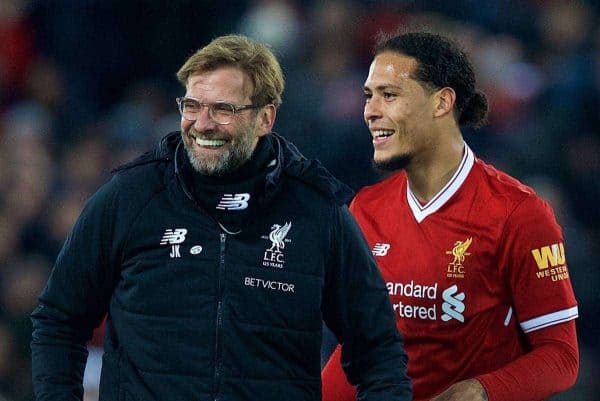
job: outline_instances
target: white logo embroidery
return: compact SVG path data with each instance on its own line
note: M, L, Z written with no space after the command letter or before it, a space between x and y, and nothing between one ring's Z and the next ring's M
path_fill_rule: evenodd
M161 240L160 245L166 245L170 243L171 247L170 258L177 258L181 257L179 248L181 243L185 242L185 237L188 231L184 228L177 229L166 229L164 234Z
M190 250L190 254L195 255L199 254L201 253L203 248L199 245L194 245Z
M376 243L373 248L371 253L375 256L383 256L387 255L388 251L390 248L390 244L384 243Z
M262 238L271 240L271 247L265 251L263 259L263 266L279 268L283 268L284 262L284 255L282 249L285 249L285 242L291 242L291 240L286 238L291 228L292 224L291 222L286 222L283 226L276 224L272 225L268 238L264 235Z
M291 228L291 222L287 222L283 227L275 223L271 228L272 230L269 235L269 240L273 241L272 242L272 247L268 250L273 252L280 253L280 247L282 250L285 246L284 240L288 233Z
M216 208L216 209L221 210L243 210L249 207L248 202L250 198L250 193L241 193L239 194L224 194L222 198Z
M442 310L444 313L441 317L443 321L448 321L454 318L459 321L464 323L464 317L463 313L465 309L464 298L465 300L465 295L463 292L457 293L458 289L457 285L453 285L442 292L442 297L444 301L442 305Z

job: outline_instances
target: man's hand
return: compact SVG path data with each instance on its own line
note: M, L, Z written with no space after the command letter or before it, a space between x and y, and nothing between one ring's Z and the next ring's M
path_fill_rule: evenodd
M488 397L484 388L478 380L474 379L469 379L454 384L445 391L437 396L431 399L431 401L488 401Z

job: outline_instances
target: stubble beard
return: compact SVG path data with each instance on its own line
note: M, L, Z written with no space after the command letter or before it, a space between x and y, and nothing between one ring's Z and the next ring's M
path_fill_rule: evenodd
M373 162L374 167L382 171L387 172L401 170L406 168L410 163L412 159L412 156L408 154L403 154L399 155L393 156L387 159L382 160L378 160L374 159Z
M195 171L203 175L214 176L223 176L232 173L249 160L253 153L255 134L254 124L249 124L241 129L241 133L230 141L226 146L229 146L223 153L213 156L208 156L196 151L193 143L194 139L185 134L184 145L191 164ZM211 131L200 133L190 127L190 133L197 137L206 138L216 137L217 132Z

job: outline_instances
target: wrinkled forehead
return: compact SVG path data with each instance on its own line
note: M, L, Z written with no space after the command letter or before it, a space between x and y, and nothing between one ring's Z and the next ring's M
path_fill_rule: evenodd
M208 71L193 74L188 78L186 86L186 95L194 98L199 99L203 102L217 102L215 101L239 102L243 103L249 101L253 91L253 85L249 76L239 68L227 66Z

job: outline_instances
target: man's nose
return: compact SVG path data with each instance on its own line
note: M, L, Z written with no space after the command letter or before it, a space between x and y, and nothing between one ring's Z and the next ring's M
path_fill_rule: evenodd
M197 114L197 117L193 124L194 128L198 131L202 131L208 128L213 128L216 124L210 115L209 109L207 106L203 105L200 110Z
M369 102L365 103L364 112L364 119L367 124L370 122L375 120L381 117L381 113L380 108L377 101L372 98L371 98Z

